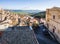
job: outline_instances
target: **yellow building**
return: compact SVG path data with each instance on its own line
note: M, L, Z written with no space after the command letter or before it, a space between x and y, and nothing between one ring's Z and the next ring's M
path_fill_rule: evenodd
M60 42L60 8L56 7L52 7L54 8L48 9L46 11L46 19L47 25L49 29L49 31L53 33L54 34L56 39ZM53 37L53 36L52 35L52 37Z

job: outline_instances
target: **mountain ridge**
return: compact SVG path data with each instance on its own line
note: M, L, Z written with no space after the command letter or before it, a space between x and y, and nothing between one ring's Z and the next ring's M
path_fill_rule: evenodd
M12 10L4 9L9 11L12 12L22 12L25 13L23 12L28 13L37 13L42 11L38 10Z

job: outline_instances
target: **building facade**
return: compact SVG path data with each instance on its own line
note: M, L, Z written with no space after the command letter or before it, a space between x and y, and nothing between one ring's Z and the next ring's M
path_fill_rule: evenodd
M0 22L3 21L6 15L6 12L2 9L0 9ZM4 16L4 14L5 14L5 15Z
M10 12L8 10L0 9L0 24L4 25L3 24L6 24L6 23L10 25L17 25L18 22L18 15L12 12ZM8 23L7 22L8 22Z
M49 29L49 31L53 33L56 39L60 42L60 8L56 7L52 7L54 8L48 9L46 11L46 19L47 25Z

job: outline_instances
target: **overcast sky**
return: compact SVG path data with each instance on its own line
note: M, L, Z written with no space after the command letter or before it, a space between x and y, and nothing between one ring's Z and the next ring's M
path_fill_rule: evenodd
M60 0L0 0L0 7L6 9L17 9L30 10L45 10L47 8L51 8L55 6L58 7L60 7Z

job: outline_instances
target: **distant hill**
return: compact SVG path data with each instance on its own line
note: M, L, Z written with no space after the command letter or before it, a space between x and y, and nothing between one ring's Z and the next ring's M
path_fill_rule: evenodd
M22 13L29 13L32 14L30 13L34 14L40 12L40 10L8 10L11 12Z
M4 9L9 11L12 12L17 13L25 15L36 16L45 17L46 11L34 10L12 10Z
M39 16L43 18L45 18L46 12L47 11L41 11L41 12L31 15L32 16Z
M46 11L42 11L40 12L33 15L45 15L46 13Z

